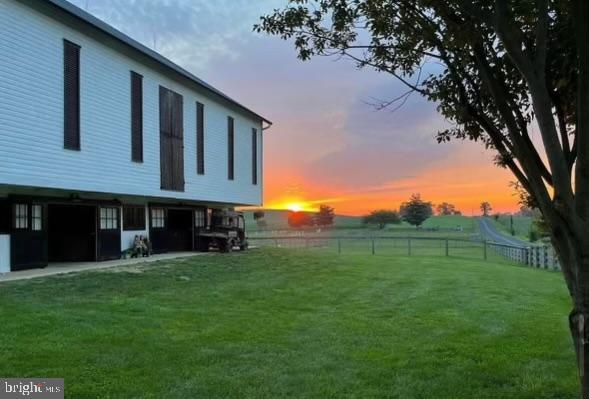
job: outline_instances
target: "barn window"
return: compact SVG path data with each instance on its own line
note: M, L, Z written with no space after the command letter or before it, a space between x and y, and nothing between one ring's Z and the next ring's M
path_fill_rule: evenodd
M152 227L155 228L164 228L165 226L165 210L162 208L152 208L151 211L151 219Z
M252 184L257 186L258 182L258 170L257 165L258 165L257 142L257 129L253 128L252 131Z
M205 173L204 162L204 104L197 102L196 104L197 110L196 121L196 125L197 157L197 174L202 175Z
M146 225L145 216L145 207L141 206L125 205L123 209L123 230L128 231L132 231L145 230Z
M14 229L28 229L29 227L28 208L28 204L14 204Z
M200 210L195 210L195 227L206 227L206 211L203 209L198 209Z
M32 216L31 220L32 224L32 230L35 231L41 231L42 229L42 206L40 205L32 205Z
M64 148L71 150L80 150L80 46L64 39Z
M118 229L118 209L114 207L104 207L100 209L100 230L114 230Z
M131 70L131 130L132 161L141 163L143 160L143 76Z
M234 180L234 120L232 117L228 117L228 180Z

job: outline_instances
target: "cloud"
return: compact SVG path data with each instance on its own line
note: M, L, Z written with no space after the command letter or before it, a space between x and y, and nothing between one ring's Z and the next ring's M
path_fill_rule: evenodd
M274 5L278 6L281 2L277 0L267 0L256 2L244 0L77 0L69 0L74 4L110 24L133 38L194 72L204 71L212 59L218 58L231 59L239 56L239 47L251 37L252 27L262 13L270 11Z

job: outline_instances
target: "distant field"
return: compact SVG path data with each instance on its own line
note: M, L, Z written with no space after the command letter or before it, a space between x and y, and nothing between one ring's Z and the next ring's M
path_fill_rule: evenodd
M253 217L253 211L245 211L244 213L246 221L246 226L249 231L266 230L285 230L290 229L288 222L288 215L290 211L286 210L264 210L265 214L264 218L267 227L260 229ZM361 217L345 216L336 215L334 228L356 228L363 227L361 221Z
M475 219L467 216L433 216L425 222L420 230L406 223L402 223L398 225L388 225L385 229L380 230L374 226L362 225L362 217L346 216L336 216L334 227L317 233L317 229L306 229L305 234L317 234L332 236L364 236L368 235L391 236L407 236L440 237L462 238L467 239L478 233L478 226ZM281 210L265 210L266 228L260 228L254 220L252 211L245 211L246 226L251 236L266 235L300 232L290 228L287 221L289 211Z
M532 224L532 218L528 216L513 216L513 224L516 237L524 240L528 241ZM499 230L503 232L511 235L510 218L512 218L508 215L501 215L497 221L494 217L490 218L497 228Z

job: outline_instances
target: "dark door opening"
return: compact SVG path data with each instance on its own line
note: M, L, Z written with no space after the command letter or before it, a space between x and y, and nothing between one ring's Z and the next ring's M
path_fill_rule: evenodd
M48 250L50 262L73 262L96 261L96 224L97 218L95 206L75 205L53 205L49 205L48 216Z
M189 209L168 209L168 251L192 251L193 247L193 211Z

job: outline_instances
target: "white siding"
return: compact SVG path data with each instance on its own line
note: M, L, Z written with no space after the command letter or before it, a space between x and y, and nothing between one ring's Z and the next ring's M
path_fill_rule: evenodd
M134 239L136 235L142 235L149 238L149 208L146 206L145 212L146 218L145 230L129 231L124 231L123 214L123 207L120 208L120 212L121 218L120 222L121 232L121 251L125 251L133 246Z
M262 143L261 121L250 119L138 62L80 32L13 0L0 0L0 184L141 196L249 205L261 204ZM160 190L159 115L159 84L184 95L185 193L169 192ZM81 46L81 152L63 149L63 42L65 38ZM130 91L130 69L144 75L144 164L131 162ZM205 104L205 175L196 175L196 100ZM227 180L227 115L235 117L235 181ZM253 186L251 176L251 127L259 130L259 184Z
M11 265L10 248L10 235L0 235L0 273L6 273L10 272Z

